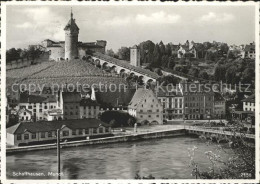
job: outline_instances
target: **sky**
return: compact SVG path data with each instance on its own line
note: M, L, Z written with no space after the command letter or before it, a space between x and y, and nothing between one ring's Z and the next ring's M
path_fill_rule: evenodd
M79 6L28 6L7 5L7 36L6 34L7 49L12 48L25 48L29 45L34 44L38 44L45 39L50 39L56 41L64 41L65 37L64 28L70 18L71 7L72 8L74 17L79 28L79 41L86 42L92 42L98 40L107 40L107 49L112 48L115 52L122 46L130 47L143 41L150 40L156 43L163 41L165 44L171 42L174 44L184 43L188 40L196 42L215 41L225 42L229 44L247 44L255 40L255 29L254 24L255 14L255 10L254 6L167 6L156 6L152 5L148 6L138 6L134 5L130 6L99 6L95 5Z

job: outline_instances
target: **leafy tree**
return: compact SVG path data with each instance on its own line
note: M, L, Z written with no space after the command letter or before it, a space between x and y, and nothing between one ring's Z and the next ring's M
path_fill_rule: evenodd
M161 56L165 55L166 54L165 50L165 46L162 41L159 43L159 47Z
M118 111L106 111L102 113L100 117L100 120L106 123L111 124L112 121L114 123L114 127L129 126L128 124L128 120L131 118L135 124L136 120L135 117L132 116L127 113Z
M225 127L225 131L232 133L229 137L225 137L226 144L218 144L217 151L209 151L205 152L205 157L210 160L211 166L206 170L202 170L199 163L195 161L196 147L191 148L189 151L190 161L190 165L193 169L192 170L192 175L200 179L251 179L255 178L255 143L252 143L246 140L245 133L240 131L244 129L243 125L236 123L235 122L232 126ZM220 156L227 151L229 151L228 159L224 159ZM221 138L217 137L213 137L217 141L212 144L221 141ZM207 144L211 144L211 142L207 140ZM226 146L229 146L229 150L226 150Z
M172 54L171 45L168 43L165 47L165 54L169 56L173 55Z
M173 69L175 65L174 57L172 56L168 58L168 67L169 69Z
M155 68L154 71L156 73L160 76L163 75L163 74L160 68Z
M193 77L198 77L199 73L199 72L198 68L191 68L188 73L190 75L195 76Z
M8 62L19 59L20 58L20 54L19 50L14 49L16 48L12 48L6 51L6 62Z
M161 63L162 61L162 67L167 67L168 63L169 57L168 55L163 55L162 58Z
M225 66L221 65L217 65L215 68L214 75L214 79L217 81L225 81L225 78L226 70Z
M201 78L207 80L209 79L209 76L207 72L206 71L202 71L200 72L199 73L199 78Z
M255 70L251 68L247 68L243 71L242 76L242 81L243 83L247 83L248 84L249 83L250 85L251 81L255 78Z
M157 65L158 66L162 65L161 64L161 60L160 62L161 58L160 49L158 44L156 44L154 48L153 55L153 63Z
M126 47L121 47L118 51L117 56L118 54L119 59L126 60L126 61L130 61L130 48Z
M115 57L115 51L114 53L113 49L108 49L106 52L106 53L108 56Z
M140 52L141 59L140 57L140 59L142 63L151 63L153 60L152 61L153 57L153 53L155 45L152 41L148 40L139 44Z

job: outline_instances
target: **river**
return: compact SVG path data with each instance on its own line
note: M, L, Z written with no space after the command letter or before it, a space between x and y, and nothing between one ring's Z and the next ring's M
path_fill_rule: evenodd
M205 155L205 151L216 151L218 145L214 144L206 144L205 141L195 137L188 137L180 136L178 137L146 140L137 142L131 142L89 146L81 147L76 147L61 149L61 170L62 174L61 179L134 179L137 172L142 176L146 176L151 174L158 179L162 178L181 179L192 179L195 177L190 175L192 169L189 165L190 158L188 155L188 148L198 147L195 158L202 168L207 169L209 162ZM57 171L56 150L47 150L45 151L35 151L15 154L15 155L7 155L7 178L12 179L57 179L56 175ZM37 173L41 176L31 176L27 173ZM227 157L225 154L223 157Z

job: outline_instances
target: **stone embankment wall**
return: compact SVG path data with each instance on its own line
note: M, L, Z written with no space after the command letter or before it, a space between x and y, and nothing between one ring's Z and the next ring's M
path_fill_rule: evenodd
M178 129L180 130L173 130L156 132L142 133L129 135L119 136L110 137L94 139L86 140L61 143L61 148L72 147L85 146L89 145L104 144L114 143L125 142L138 141L142 140L158 138L169 137L184 135L186 130L182 129ZM56 149L56 144L48 144L46 145L42 145L28 146L13 148L7 148L6 151L7 154L11 154L20 152L24 152L36 150Z

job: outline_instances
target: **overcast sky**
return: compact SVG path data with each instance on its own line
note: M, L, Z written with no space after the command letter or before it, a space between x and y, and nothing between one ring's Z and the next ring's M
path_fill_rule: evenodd
M254 41L254 6L172 6L9 6L7 8L7 49L14 47L17 48L22 48L26 47L30 44L36 44L45 39L50 39L56 41L65 40L64 28L70 17L70 9L73 8L73 13L77 24L80 29L79 36L79 41L88 42L99 40L108 40L107 49L111 48L115 51L122 46L132 46L146 40L151 40L154 42L160 42L161 40L165 43L173 42L174 44L183 43L187 40L198 42L211 41L218 41L225 42L229 44L246 44Z

